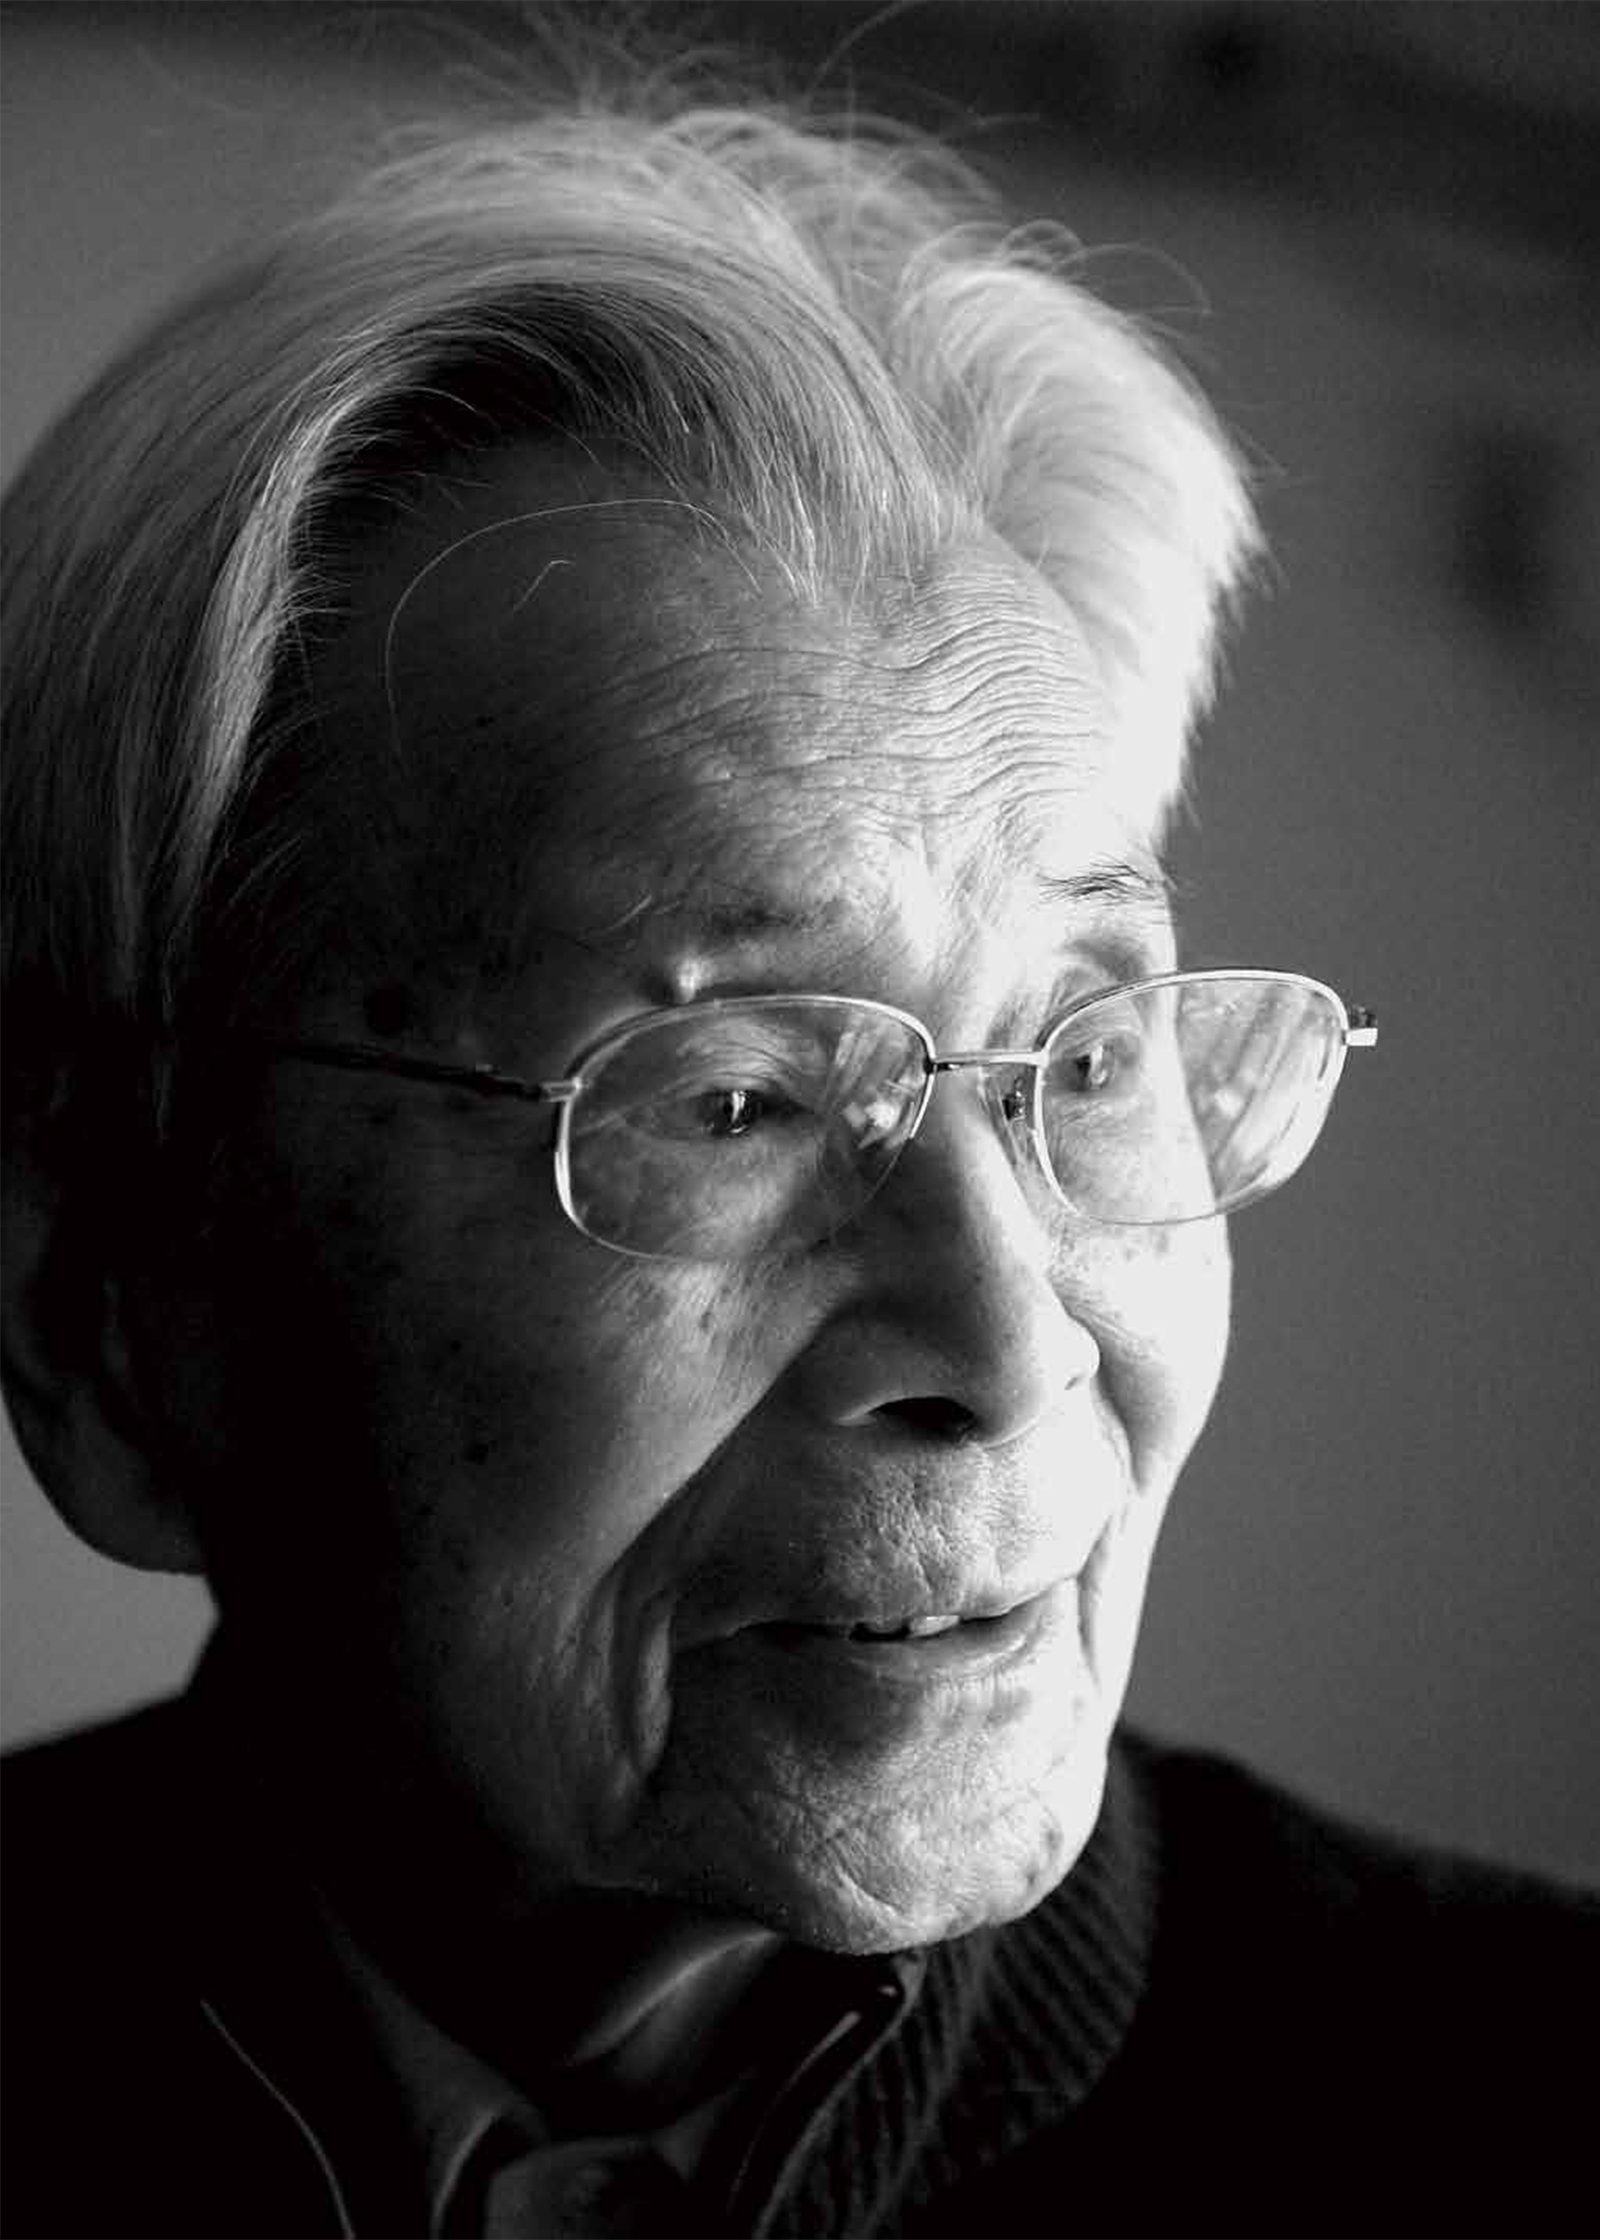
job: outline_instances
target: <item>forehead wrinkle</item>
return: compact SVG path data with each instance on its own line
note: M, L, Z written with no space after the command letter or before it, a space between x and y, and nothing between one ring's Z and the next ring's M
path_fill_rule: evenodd
M1016 588L1001 582L994 597L940 595L934 617L923 602L888 629L871 630L853 616L839 637L796 645L792 613L769 632L758 627L731 643L704 614L691 642L684 644L685 615L674 613L663 644L662 613L623 621L597 685L593 640L586 631L538 652L538 672L476 678L475 707L509 745L523 727L545 777L579 789L598 745L633 757L635 784L614 791L618 817L649 805L637 783L650 763L677 761L684 776L719 776L735 758L742 774L756 778L804 767L817 786L858 786L866 771L922 798L930 756L949 774L965 766L974 791L993 778L1013 786L1071 776L1072 749L1095 731L1092 669L1064 657L1074 644L1026 613L1006 612ZM416 730L423 750L457 738L459 718L433 701ZM582 733L562 736L581 715Z
M1100 853L1081 870L1028 885L1043 840L1039 784L1056 793L1075 776L1070 757L1044 749L1024 757L1009 749L994 767L982 741L958 740L943 764L945 787L929 795L928 726L941 738L944 726L899 702L876 702L903 744L859 742L863 703L845 698L835 678L788 678L775 687L770 676L690 710L679 693L661 696L670 718L630 743L640 750L634 780L591 825L590 839L623 855L642 826L658 874L647 900L635 899L624 915L668 922L698 947L735 947L778 936L838 935L850 907L863 914L866 894L815 900L828 843L817 822L846 809L855 835L872 828L897 855L915 858L917 883L937 887L940 841L953 832L962 853L984 859L957 865L948 900L978 923L1010 890L1024 906L1031 895L1077 914L1111 903L1165 926L1164 883L1153 854L1131 842L1125 854ZM755 844L756 854L773 853L770 879L758 886L716 863L715 794L728 783L768 792L771 811ZM729 829L728 847L751 859L750 793L743 795ZM791 700L825 718L818 726L775 723L775 704ZM630 693L678 675L684 656L629 678ZM984 795L996 788L1004 795L993 823L1000 849L985 844ZM797 836L814 843L791 872L780 852ZM855 660L850 672L882 677L885 666ZM1095 813L1091 821L1100 833L1117 821ZM663 839L683 868L660 860ZM701 820L709 799L713 810L709 835ZM950 761L968 766L955 786ZM684 734L699 732L683 755Z
M1009 729L1019 724L1037 732L1043 707L1048 707L1050 724L1072 740L1096 737L1102 719L1092 670L1064 659L1064 647L1036 624L1012 623L990 611L967 617L911 663L894 671L897 684L914 683L926 712L940 720L964 719L979 711L990 728Z
M882 914L882 895L899 877L862 877L874 893L836 895L830 910L782 902L828 880L831 831L855 844L889 847L921 887L976 917L1054 849L1076 875L1075 821L1102 853L1121 836L1115 772L1106 766L1095 667L1068 609L993 555L957 555L895 601L800 609L703 550L686 566L659 565L668 532L658 523L637 543L638 514L607 524L592 586L559 569L517 615L516 603L538 571L505 571L503 600L455 606L452 664L419 674L412 729L429 782L415 800L422 855L437 865L450 849L483 878L483 923L513 937L538 918L539 871L594 857L592 925L665 906L665 898L762 858L756 891L719 894L701 930L706 941L836 933L850 908L852 932ZM613 533L634 563L612 574L606 563ZM481 553L513 522L484 523ZM1111 900L1082 888L1069 903Z
M1019 815L1023 831L1038 819L1040 791L1076 790L1086 774L1073 753L1073 734L1046 732L1037 700L1018 702L1014 723L1007 708L983 707L980 721L962 722L960 708L917 705L882 690L883 672L862 661L844 665L834 658L827 676L766 675L747 685L737 681L691 708L677 706L645 736L634 736L642 768L660 762L666 787L686 779L692 791L736 780L767 794L777 822L804 824L842 804L860 821L892 834L908 816L918 828L963 823L992 809L998 826ZM618 811L649 809L650 794L636 792ZM858 684L869 680L880 689L864 695Z
M893 831L907 815L927 834L992 818L997 833L1031 855L1041 814L1099 787L1097 705L1092 677L1061 658L1047 631L1016 629L996 644L979 617L973 626L903 651L891 643L805 654L786 647L775 660L762 648L760 683L707 704L703 719L720 734L709 750L719 762L750 744L771 776L804 771L807 792L794 798L795 810L842 800L855 816Z
M1064 748L1097 737L1102 719L1095 665L1064 606L1043 619L1021 600L1018 586L992 567L985 570L982 595L969 584L936 585L896 601L893 612L875 624L857 611L770 614L771 635L746 608L737 638L715 629L707 617L665 593L654 622L694 631L694 642L665 650L649 619L627 637L629 680L640 701L697 683L691 719L724 726L737 739L751 731L765 748L808 759L811 741L807 722L785 737L784 708L851 724L857 754L864 726L876 726L872 750L892 759L891 739L910 730L913 753L944 748L943 760L981 751L1003 735L1013 747L1027 734L1039 742L1039 760L1053 763ZM966 725L980 718L968 746ZM678 719L662 735L684 728Z

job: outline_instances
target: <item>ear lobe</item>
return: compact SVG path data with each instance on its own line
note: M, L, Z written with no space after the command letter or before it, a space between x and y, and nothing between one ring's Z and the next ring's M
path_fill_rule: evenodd
M140 1397L122 1291L104 1222L39 1157L38 1131L22 1123L7 1144L4 1180L3 1314L0 1318L5 1393L21 1447L40 1483L69 1527L103 1554L140 1569L195 1573L203 1570L200 1549L178 1487L162 1481L162 1440Z

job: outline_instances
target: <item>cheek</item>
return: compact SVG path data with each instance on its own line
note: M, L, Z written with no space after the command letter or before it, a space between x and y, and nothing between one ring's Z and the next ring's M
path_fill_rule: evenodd
M1223 1367L1229 1324L1230 1261L1224 1224L1211 1222L1130 1235L1118 1251L1110 1295L1116 1311L1103 1313L1095 1328L1102 1350L1102 1383L1126 1444L1135 1497L1112 1519L1105 1545L1084 1584L1083 1622L1086 1650L1107 1721L1117 1716L1128 1685L1154 1553L1173 1487L1209 1414Z
M376 1770L397 1754L409 1768L483 1765L475 1813L525 1815L543 1774L551 1813L608 1826L661 1746L667 1652L678 1589L718 1534L716 1474L704 1467L770 1387L789 1341L783 1308L734 1271L632 1262L578 1238L558 1213L491 1211L456 1175L435 1174L431 1189L380 1161L364 1166L257 1163L216 1230L210 1315L216 1392L200 1475L206 1551L219 1600L244 1630L291 1628L308 1715L327 1725L334 1703Z
M1231 1268L1225 1223L1209 1221L1164 1229L1130 1230L1101 1241L1083 1314L1100 1346L1102 1386L1125 1432L1138 1491L1164 1501L1208 1416L1221 1376L1229 1332Z
M521 1564L582 1579L618 1561L775 1375L773 1323L725 1269L686 1269L625 1260L579 1237L530 1181L375 1129L337 1160L324 1134L313 1155L253 1160L217 1234L212 1322L226 1404L212 1459L253 1479L276 1536L295 1503L316 1543L331 1556L341 1542L359 1540L362 1563L480 1575Z

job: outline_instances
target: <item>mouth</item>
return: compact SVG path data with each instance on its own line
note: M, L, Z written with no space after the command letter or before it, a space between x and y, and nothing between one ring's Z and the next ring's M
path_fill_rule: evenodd
M796 1656L861 1663L883 1669L952 1669L968 1663L988 1663L1028 1641L1060 1592L1051 1588L1000 1608L964 1613L929 1612L809 1621L775 1620L750 1628L751 1634L774 1649Z
M705 1688L712 1727L731 1734L741 1716L782 1737L783 1750L804 1746L879 1762L942 1737L981 1734L996 1748L1004 1734L1033 1732L1029 1722L1075 1702L1083 1684L1081 1577L1074 1575L1021 1594L980 1592L962 1609L826 1606L751 1621L686 1656L680 1686Z
M812 1625L775 1625L771 1630L781 1632L818 1633L834 1638L865 1642L896 1642L927 1639L946 1632L966 1622L959 1614L918 1616L882 1623L859 1621Z

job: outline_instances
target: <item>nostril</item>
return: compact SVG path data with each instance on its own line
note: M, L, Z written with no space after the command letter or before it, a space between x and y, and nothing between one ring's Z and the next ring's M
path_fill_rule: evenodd
M959 1444L978 1436L979 1426L976 1414L959 1402L944 1396L931 1394L909 1396L883 1405L875 1412L898 1420L910 1429L942 1439L951 1444Z

